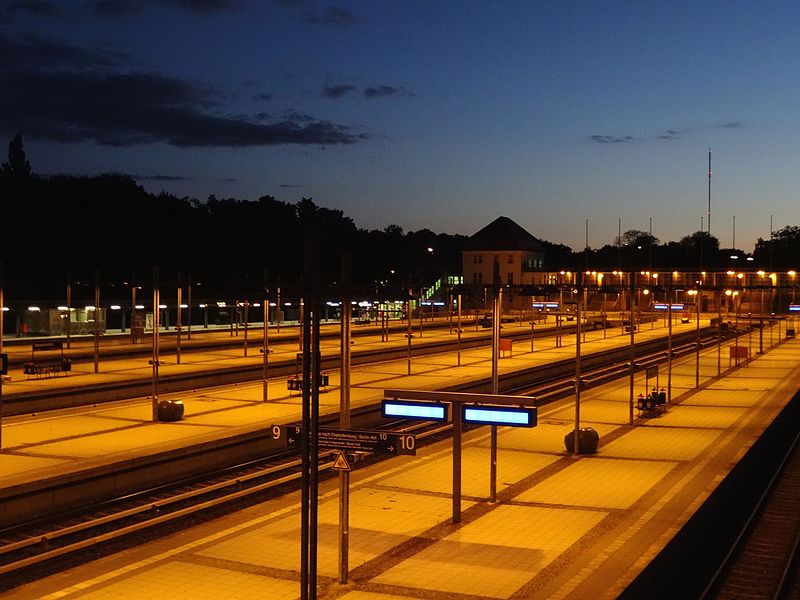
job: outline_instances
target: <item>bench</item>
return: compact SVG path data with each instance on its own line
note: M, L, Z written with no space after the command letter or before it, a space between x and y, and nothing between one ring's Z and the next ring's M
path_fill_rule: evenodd
M48 377L53 375L57 375L62 372L66 372L71 371L71 360L68 358L63 358L59 359L44 360L32 361L28 361L23 364L23 373L29 376L32 375L39 377L44 376Z
M32 343L31 360L23 363L23 374L30 376L43 377L48 377L71 371L71 359L63 357L63 343L60 341L40 341ZM35 358L35 352L52 351L57 350L61 352L61 356L57 357Z
M302 392L303 388L303 379L296 375L288 378L287 381L287 390L291 392L296 391ZM328 373L323 373L320 375L319 388L326 388L329 384L329 377Z

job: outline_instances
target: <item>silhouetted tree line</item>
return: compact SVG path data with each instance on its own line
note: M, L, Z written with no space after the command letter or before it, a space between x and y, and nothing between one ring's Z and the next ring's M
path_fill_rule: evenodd
M272 288L299 283L306 271L304 243L317 247L319 281L328 286L340 283L342 256L347 251L352 257L351 279L358 289L368 289L378 295L399 297L409 287L417 290L441 275L461 272L461 251L468 237L433 232L427 229L405 232L395 224L380 230L363 230L339 210L320 207L307 197L292 205L267 195L253 201L211 196L205 201L147 192L128 175L110 174L91 177L36 176L27 160L19 134L9 142L8 160L0 171L0 214L2 218L0 257L4 266L4 285L18 297L51 297L69 281L93 284L96 271L105 287L126 283L150 287L154 265L159 265L162 285L176 284L179 276L201 285L208 296L256 297L266 284ZM706 232L696 232L676 242L661 243L649 233L632 230L602 248L575 252L565 245L543 241L546 271L562 269L725 268L731 265L731 255L745 255L741 250L719 248L718 240ZM777 232L772 241L759 240L754 252L755 264L764 268L794 268L793 259L800 254L800 227L787 227Z
M351 280L357 289L399 295L405 289L430 284L437 275L459 272L464 236L435 233L427 229L405 232L397 225L370 231L359 228L342 211L320 207L307 197L293 205L265 195L254 201L211 196L205 201L147 192L129 176L117 174L83 177L60 175L45 177L35 175L26 159L20 135L9 143L9 156L0 173L0 208L3 224L0 251L6 288L16 288L15 295L33 298L42 295L50 297L69 282L93 285L97 270L103 286L130 284L151 285L154 265L158 265L162 286L175 284L180 273L184 284L189 277L209 295L256 298L265 285L288 288L302 281L306 270L304 249L310 242L318 255L318 281L325 286L340 284L343 253L351 253Z

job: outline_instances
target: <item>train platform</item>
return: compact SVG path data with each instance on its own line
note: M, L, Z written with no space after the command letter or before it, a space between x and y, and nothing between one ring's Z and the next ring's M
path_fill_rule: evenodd
M337 530L339 503L335 482L321 485L318 571L321 597L348 600L414 598L445 600L616 597L674 535L797 391L800 371L800 344L789 339L733 369L724 360L722 377L716 376L720 363L716 347L702 352L699 370L692 357L675 362L672 375L673 403L664 415L630 421L628 380L591 388L582 393L581 425L594 428L601 436L597 454L575 456L566 452L563 437L574 428L574 402L568 399L540 408L538 426L531 429L499 428L498 502L488 503L489 443L485 427L471 431L464 437L462 520L451 523L451 446L445 443L352 474L350 513L350 583L339 585ZM5 593L8 598L96 598L132 596L206 598L299 598L300 519L298 497L290 495ZM4 489L75 469L94 468L145 453L217 437L228 431L298 420L300 398L287 394L280 381L271 402L261 403L261 385L201 393L187 400L187 419L177 423L148 424L148 405L131 401L77 413L47 415L33 422L17 419L3 425L4 453L0 457ZM407 376L405 361L360 367L351 374L353 405L380 397L384 388L436 389L458 378L485 377L489 358L486 348L464 351L457 367L454 354L416 358L412 376ZM537 349L532 359L543 362L574 355L574 346ZM586 353L624 343L624 336L588 336ZM500 361L501 371L532 360L530 353L518 352ZM322 412L338 411L338 393L333 389L321 396ZM636 392L647 392L644 374L636 377Z
M152 401L142 398L3 418L2 426L2 451L0 455L0 522L6 522L2 501L12 493L55 477L113 468L117 464L212 441L224 437L262 431L271 425L299 421L301 398L298 392L287 390L287 377L269 379L266 403L261 381L194 391L158 395L162 399L180 399L185 405L185 418L178 422L152 423ZM491 373L491 350L484 346L450 353L413 357L410 377L407 361L401 360L354 367L351 372L351 404L353 408L378 401L386 388L426 389L432 390L489 377ZM94 373L92 363L84 363L68 376L37 378L14 373L13 383L3 385L3 399L31 391L43 392L82 386L90 387L138 378L150 378L153 370L142 357L104 360L98 373ZM575 352L574 334L564 338L558 348L554 339L535 340L532 352L530 342L518 341L498 361L500 374L573 357ZM180 372L205 373L209 370L250 363L257 364L261 357L243 357L239 348L227 348L186 354L179 365L172 356L163 357L162 375ZM587 333L581 351L585 355L627 345L630 336L593 331ZM339 407L339 371L330 371L329 384L320 395L320 414L337 414ZM275 346L269 360L293 360L299 348L294 341ZM666 334L666 326L644 329L637 336L638 341ZM360 349L385 347L377 336L357 341ZM338 340L324 340L322 353L339 353ZM425 340L453 339L446 331L428 331ZM673 334L691 330L692 326L674 324Z

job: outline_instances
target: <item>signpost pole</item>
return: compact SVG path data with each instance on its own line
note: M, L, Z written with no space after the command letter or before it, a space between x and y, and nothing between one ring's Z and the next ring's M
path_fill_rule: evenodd
M95 271L95 278L94 311L94 373L99 373L99 347L100 325L100 299L99 276L99 271Z
M581 326L582 272L576 274L577 291L576 314L576 347L575 370L575 416L573 452L576 456L580 454L580 401L581 379Z
M452 402L452 409L453 445L453 472L452 515L452 521L455 525L461 521L461 514L460 510L461 498L461 402Z
M498 288L494 294L493 311L492 354L492 379L491 386L492 394L498 394L499 382L498 363L499 353L501 318L502 296L502 288ZM497 425L490 425L490 432L490 502L496 502L497 458Z
M160 311L159 307L160 303L159 290L159 267L155 266L153 273L153 280L154 284L153 293L153 325L152 348L152 418L153 422L158 422L158 401L159 353L159 315Z
M630 279L630 336L629 359L629 424L633 426L634 418L634 389L635 367L635 321L634 317L636 292L635 294L635 272L631 271L629 275Z
M457 365L461 367L461 332L462 334L461 325L461 316L462 306L461 302L462 298L461 294L459 292L457 299L457 361Z
M670 283L668 291L667 313L668 317L668 347L667 351L668 355L667 368L667 403L671 403L671 395L672 391L671 387L672 381L672 306L674 293L672 287L672 283Z
M350 282L351 257L348 253L342 256L342 276L341 280L344 287L344 292L341 302L341 354L339 427L343 429L350 429L350 376L351 354L350 342L351 338L351 307L349 286ZM349 560L349 493L350 473L346 470L339 470L340 505L339 516L339 580L341 584L348 584Z
M181 364L181 339L182 317L182 310L181 306L182 302L182 280L180 272L178 275L176 319L176 364Z

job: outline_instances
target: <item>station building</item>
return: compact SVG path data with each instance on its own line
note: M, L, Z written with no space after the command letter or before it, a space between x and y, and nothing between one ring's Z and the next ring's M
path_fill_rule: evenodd
M545 271L545 251L540 241L509 217L500 216L480 230L468 239L462 252L462 270L464 289L468 291L465 304L474 308L487 307L490 300L487 296L485 286L508 286L509 290L522 286L543 285L550 283L548 275ZM508 309L529 307L530 299L510 292L503 299L504 308Z

